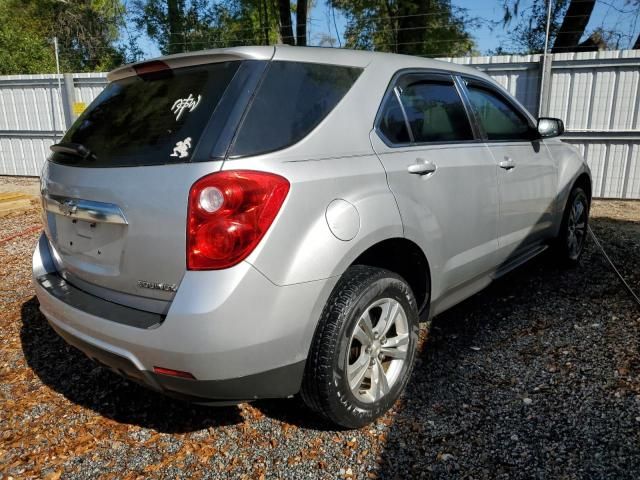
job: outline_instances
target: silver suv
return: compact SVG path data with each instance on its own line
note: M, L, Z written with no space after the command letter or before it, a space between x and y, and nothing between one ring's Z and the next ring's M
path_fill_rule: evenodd
M111 370L161 392L198 403L224 404L298 394L314 410L345 427L359 427L382 415L401 394L410 376L416 353L419 316L427 320L459 302L552 245L563 260L576 263L584 245L591 194L590 170L574 148L554 138L564 131L560 119L535 119L499 85L473 68L408 56L343 50L276 46L212 50L168 57L115 69L109 76L110 83L53 148L41 176L45 229L33 256L33 279L41 309L53 328L68 342Z

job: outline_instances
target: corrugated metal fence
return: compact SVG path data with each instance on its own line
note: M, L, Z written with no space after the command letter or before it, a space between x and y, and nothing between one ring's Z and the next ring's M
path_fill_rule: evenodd
M540 110L539 116L549 116L563 119L567 130L562 139L578 147L591 167L594 183L594 196L605 198L629 198L640 199L640 50L568 53L549 55L546 70L543 75L542 55L453 58L445 59L457 63L468 64L483 70L499 82L535 115ZM544 83L542 103L540 101L540 87Z
M599 197L640 199L640 50L619 51L587 52L549 55L543 72L542 55L449 58L444 60L471 65L485 71L503 85L533 113L549 116L563 118L567 131L563 139L579 148L591 166L594 178L594 195ZM61 136L74 117L72 106L74 102L90 103L106 84L105 74L68 74L60 77L53 75L25 75L0 77L0 175L37 175L49 151L48 147ZM544 96L540 102L541 84Z
M64 132L74 119L72 108L73 102L82 102L89 104L102 90L106 84L106 73L80 73L61 75L22 75L0 76L0 175L37 176L50 152L49 146L62 138Z

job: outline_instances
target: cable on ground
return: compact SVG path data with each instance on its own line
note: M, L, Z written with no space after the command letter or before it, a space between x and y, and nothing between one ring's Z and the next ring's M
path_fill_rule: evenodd
M590 235L594 242L601 252L609 264L612 269L626 289L630 294L637 304L640 306L640 298L635 292L622 275L606 252L590 226L588 226L588 230Z

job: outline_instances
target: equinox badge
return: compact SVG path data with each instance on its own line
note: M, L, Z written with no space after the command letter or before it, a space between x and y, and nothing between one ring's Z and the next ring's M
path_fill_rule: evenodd
M143 288L156 290L160 290L170 292L177 292L177 285L175 284L162 283L140 280L136 282L138 288Z

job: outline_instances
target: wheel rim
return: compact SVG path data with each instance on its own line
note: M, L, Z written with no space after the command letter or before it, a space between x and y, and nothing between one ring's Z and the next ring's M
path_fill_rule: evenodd
M410 340L407 316L401 304L396 300L389 298L384 298L372 303L363 313L356 324L350 338L347 365L347 379L351 391L357 399L365 403L372 403L378 401L386 395L400 378L408 352Z
M586 205L581 197L577 197L574 201L570 211L567 226L567 245L569 254L571 258L577 258L581 252L583 247L587 228Z

